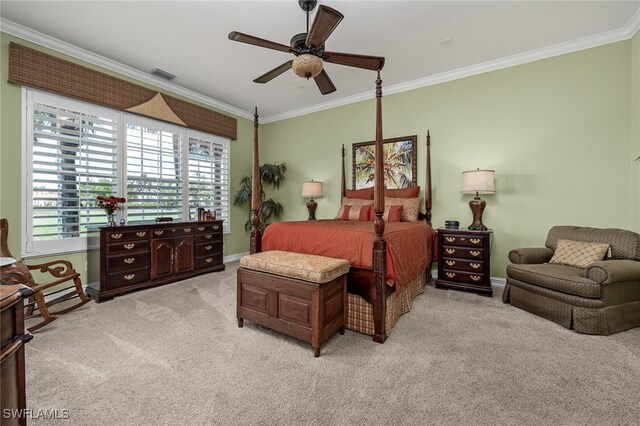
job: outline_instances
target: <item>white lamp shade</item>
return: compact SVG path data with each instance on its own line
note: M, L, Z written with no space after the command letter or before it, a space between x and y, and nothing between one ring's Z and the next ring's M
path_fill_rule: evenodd
M492 194L496 192L494 182L494 177L495 171L491 170L473 170L463 172L462 177L462 193Z
M302 197L322 197L323 195L322 186L322 182L310 181L312 182L304 182L302 188Z

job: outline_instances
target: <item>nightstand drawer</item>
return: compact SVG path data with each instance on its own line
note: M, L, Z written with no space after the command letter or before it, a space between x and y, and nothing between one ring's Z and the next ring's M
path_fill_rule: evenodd
M485 268L484 262L480 261L471 261L456 259L444 258L444 268L449 269L461 271L465 271L477 273L483 273Z
M443 244L446 246L476 247L482 248L484 243L484 236L464 235L449 235L445 233L443 236Z
M483 260L484 256L484 250L482 249L465 248L453 247L444 246L441 255L444 258L457 258L462 259Z
M444 280L448 280L478 285L488 285L486 281L485 275L482 273L470 273L457 271L443 270L443 277L438 276L438 279Z

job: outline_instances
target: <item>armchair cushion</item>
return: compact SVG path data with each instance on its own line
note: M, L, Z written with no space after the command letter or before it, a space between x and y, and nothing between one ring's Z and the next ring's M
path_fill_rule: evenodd
M568 294L594 299L601 297L601 286L593 280L585 277L585 269L565 265L547 264L512 264L507 266L507 276L513 279L530 284L535 285Z
M588 242L561 239L558 240L556 249L549 263L573 266L581 268L587 267L590 263L603 260L606 254L609 249L610 245L606 243Z
M611 245L611 259L634 259L640 261L640 235L631 231L612 228L603 229L586 227L568 226L554 226L549 232L546 241L545 246L555 251L559 239L567 239L575 241L583 241L605 243Z
M545 247L543 248L522 248L511 250L509 254L509 259L512 263L517 264L539 264L548 262L552 257L554 251L550 249Z
M638 281L638 286L640 289L640 262L632 260L624 259L622 260L605 260L593 263L587 267L587 278L601 284L606 284L629 281Z

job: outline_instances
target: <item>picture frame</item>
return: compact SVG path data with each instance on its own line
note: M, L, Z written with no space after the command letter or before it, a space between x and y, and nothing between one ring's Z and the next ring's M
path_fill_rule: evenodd
M397 189L417 186L417 135L412 135L383 140L385 179L385 188L392 189ZM374 187L375 141L353 143L352 148L352 189L360 189Z

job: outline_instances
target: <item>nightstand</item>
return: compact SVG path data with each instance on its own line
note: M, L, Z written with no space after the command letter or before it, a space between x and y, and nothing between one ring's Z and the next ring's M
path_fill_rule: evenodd
M436 282L436 288L449 288L476 292L482 295L493 297L490 275L490 254L492 231L475 231L463 229L438 228L438 248L439 252L438 275Z

